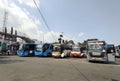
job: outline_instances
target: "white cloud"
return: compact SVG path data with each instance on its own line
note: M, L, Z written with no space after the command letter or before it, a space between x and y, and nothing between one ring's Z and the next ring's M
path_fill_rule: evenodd
M33 21L32 23L32 21L28 15L26 15L30 12L25 12L23 8L23 10L18 6L14 3L10 3L9 8L8 6L9 16L8 20L12 22L11 23L16 27L19 27L17 28L23 31L25 30L25 31L34 27L36 27L36 23L35 25ZM8 23L9 23L9 22L8 21ZM16 23L17 23L17 24L16 25Z
M6 8L8 5L8 0L1 0L0 3L0 8Z
M32 39L36 39L40 41L44 41L43 40L46 42L53 42L58 41L58 39L60 34L61 33L52 31L50 32L45 32L41 30L40 31L41 23L37 17L29 12L28 12L27 8L23 8L19 6L13 1L11 0L9 3L8 7L4 6L8 1L8 0L5 1L7 2L2 2L5 0L1 1L0 2L0 7L1 7L2 4L2 8L0 8L0 12L1 13L3 13L3 14L0 14L0 17L4 18L3 17L4 11L5 10L9 11L8 12L8 19L7 26L9 30L11 26L14 27L15 31L16 30L20 32L18 34L22 35L26 35ZM26 5L28 3L26 3L27 1L30 2L27 0L19 0L19 3L22 4ZM64 35L64 39L67 40L73 39L69 37L70 36ZM2 22L2 18L0 21L1 22ZM31 1L33 0L29 1L32 3ZM35 0L37 1L39 0ZM20 33L21 32L23 33ZM26 34L23 34L24 33Z
M77 35L80 37L84 36L86 34L82 32L81 32Z
M18 6L14 3L13 3L9 4L9 5L8 9L11 14L16 15L20 18L27 19L28 19L28 17L26 13Z
M18 0L19 3L22 4L23 4L23 1L22 0Z
M51 32L44 33L43 37L44 35L44 41L47 42L53 42L58 41L59 35L62 33L58 32L51 31ZM63 37L64 40L74 40L74 38L66 34L64 34Z
M21 4L24 4L32 8L35 8L36 7L33 1L34 0L19 0L17 1ZM35 0L35 1L39 8L40 2L39 0Z
M21 32L27 33L29 37L35 37L33 33L35 32L35 35L37 35L36 32L42 32L40 31L39 30L38 25L40 25L40 21L35 17L32 16L32 18L29 16L33 15L31 14L26 10L28 9L23 9L19 6L16 5L18 4L14 4L16 3L12 1L12 3L11 1L7 7L6 6L2 6L2 8L0 8L0 13L3 13L1 14L0 15L1 20L0 21L3 22L4 11L8 10L6 11L8 11L8 15L7 26L9 29L12 25L14 28L15 29L16 29ZM6 2L0 1L0 5L1 3L0 7L1 5L5 5L7 3L7 0L6 1Z
M53 31L45 33L44 33L43 37L44 35L44 41L47 42L51 42L58 41L58 38L60 34L58 32L54 32Z

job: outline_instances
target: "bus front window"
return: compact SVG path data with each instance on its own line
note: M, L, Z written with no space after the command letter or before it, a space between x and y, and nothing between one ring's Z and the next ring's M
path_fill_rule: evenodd
M101 44L92 44L90 45L89 46L89 50L103 50L104 48L105 47Z

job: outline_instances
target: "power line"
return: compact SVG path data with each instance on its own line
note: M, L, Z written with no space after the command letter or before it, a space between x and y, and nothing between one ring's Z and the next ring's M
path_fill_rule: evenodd
M71 63L71 64L80 74L81 75L88 81L91 81L87 78L89 77L87 77L74 65L70 60L69 63Z
M51 31L51 30L46 21L39 8L38 5L37 5L35 0L33 0L34 3L37 9L43 20L43 21L45 24L47 28L51 33L54 39L55 39L55 37Z

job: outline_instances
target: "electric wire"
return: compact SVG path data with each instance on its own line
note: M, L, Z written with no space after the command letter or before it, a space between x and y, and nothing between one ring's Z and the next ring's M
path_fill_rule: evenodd
M69 63L71 63L71 65L83 76L87 81L91 81L78 69L70 60Z
M47 28L49 32L51 32L52 35L55 40L56 40L56 39L50 28L47 23L42 13L41 12L41 11L37 4L35 0L33 0L34 3L38 11L41 16L43 21Z

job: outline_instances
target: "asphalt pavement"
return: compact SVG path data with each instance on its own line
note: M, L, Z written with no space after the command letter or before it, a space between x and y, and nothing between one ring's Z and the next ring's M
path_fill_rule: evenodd
M50 57L49 58L43 57L25 57L13 56L9 56L5 55L7 56L0 56L0 81L120 81L120 58L118 58L117 57L116 64L112 64L98 63L90 63L85 59L87 58L61 58L57 59Z

